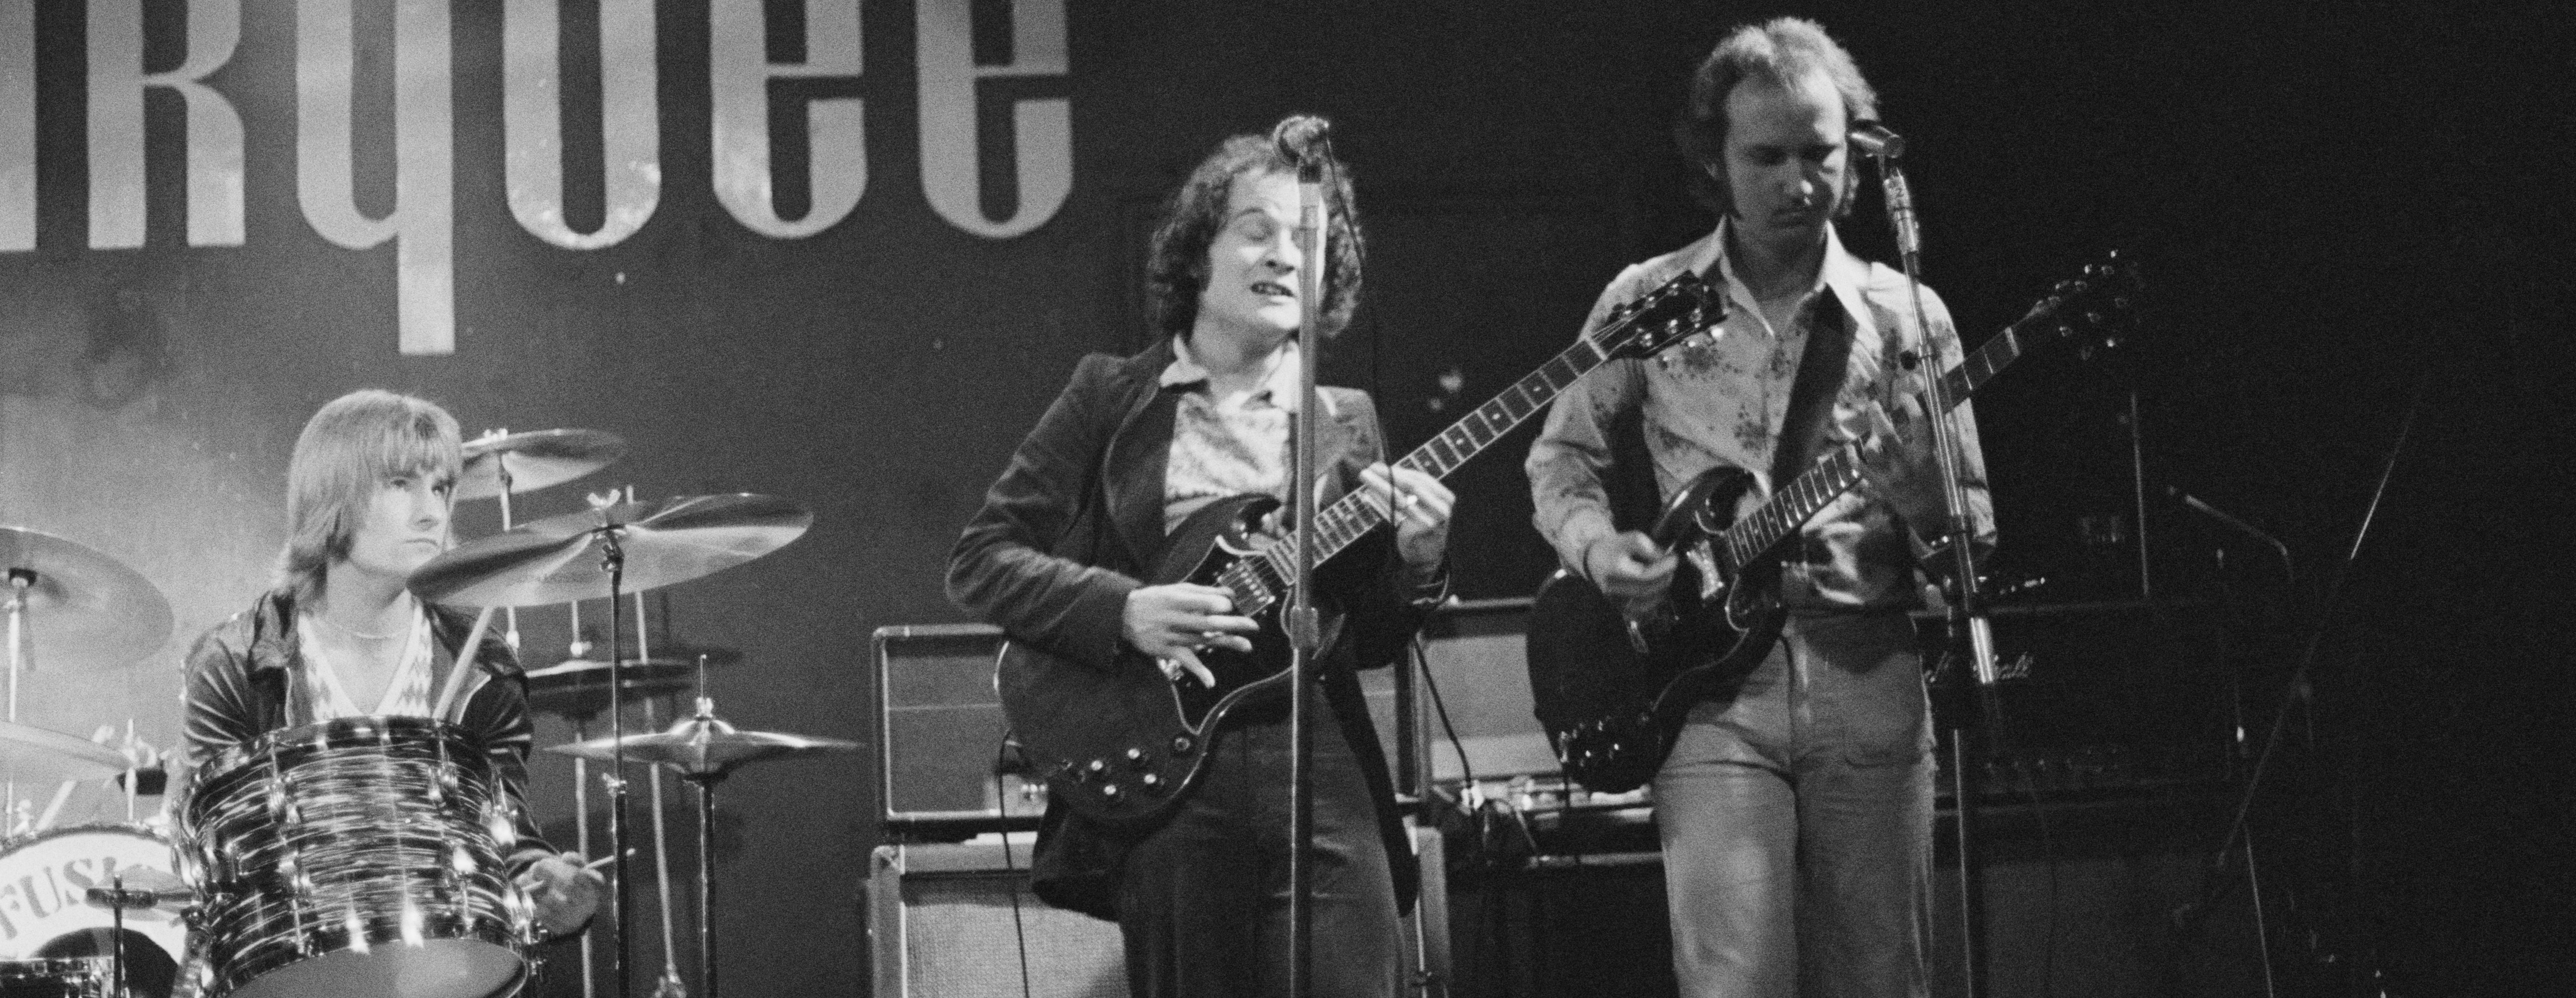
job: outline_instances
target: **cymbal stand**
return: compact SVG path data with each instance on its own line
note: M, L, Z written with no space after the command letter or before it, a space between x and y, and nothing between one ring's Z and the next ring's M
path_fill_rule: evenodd
M512 478L508 466L509 451L496 449L492 452L500 491L498 497L502 532L507 532L514 527L511 494ZM522 646L515 607L505 607L503 611L505 620L504 641L515 656ZM493 431L506 436L507 430ZM576 641L578 633L576 624Z
M671 881L667 849L668 841L662 767L652 766L648 774L650 805L655 841L655 858L662 940L665 959L663 975L655 989L654 998L685 998L687 990L677 968ZM649 640L644 593L633 593L638 660L650 659ZM660 730L657 697L646 697L645 705L648 730ZM632 489L629 485L628 501L632 502Z
M111 978L109 994L119 998L131 998L126 985L126 948L123 929L125 902L124 882L121 871L111 875L111 885L115 893L115 903L109 906L111 913Z
M590 827L588 817L587 760L579 756L573 756L573 771L576 850L586 858L591 856ZM593 998L595 991L595 956L590 939L585 932L580 942L583 998ZM568 717L576 742L588 740L587 723L595 714Z
M625 971L627 937L626 924L630 892L628 873L626 810L628 789L624 778L625 744L621 599L624 562L621 525L605 523L599 528L603 550L602 564L609 576L610 640L609 676L611 733L613 741L611 772L605 777L610 797L609 835L615 883L611 898L611 943L610 972L616 983L616 998L629 998L632 986Z
M702 772L684 774L683 778L697 785L699 800L698 847L698 935L701 978L705 998L717 998L716 942L713 931L712 918L715 885L713 871L714 816L715 812L714 786L727 775L728 767L712 767ZM705 727L714 727L713 699L706 695L707 656L701 655L698 660L695 720Z
M573 756L573 771L576 848L586 859L592 856L587 789L588 777L587 758ZM591 644L582 636L580 599L568 602L571 640L567 649L570 657L579 658L587 656ZM581 958L582 998L595 998L595 956L590 938L585 932L580 942ZM568 717L576 742L588 740L587 724L596 712Z
M8 663L7 720L14 725L19 720L20 681L23 673L31 670L25 655L27 600L37 577L33 569L15 567L8 569L7 580L11 590L6 609L8 617ZM0 819L12 835L18 833L19 801L16 791L16 770L13 762L5 779L5 811Z

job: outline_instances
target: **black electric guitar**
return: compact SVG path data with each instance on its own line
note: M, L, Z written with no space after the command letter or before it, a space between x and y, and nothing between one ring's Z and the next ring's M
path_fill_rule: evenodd
M1238 705L1284 694L1291 650L1281 622L1294 569L1294 543L1262 531L1262 519L1280 504L1268 495L1240 495L1210 503L1185 520L1173 534L1148 584L1191 582L1228 589L1236 612L1262 623L1250 654L1218 649L1199 653L1217 682L1207 686L1188 674L1168 681L1145 655L1129 647L1111 664L1063 660L1015 641L1005 645L997 662L996 683L1007 720L1052 796L1092 819L1121 824L1160 816L1196 784L1209 734ZM1723 321L1723 300L1694 275L1687 274L1614 311L1600 327L1396 463L1439 478L1445 476L1546 406L1564 388L1611 358L1648 356ZM1318 566L1386 520L1377 499L1354 492L1320 511L1316 521Z
M1684 553L1664 600L1635 607L1607 597L1583 578L1560 569L1543 584L1533 603L1525 647L1536 712L1568 777L1595 792L1622 793L1643 785L1659 770L1691 706L1702 699L1727 696L1759 664L1779 634L1785 618L1775 596L1783 540L1861 479L1867 443L1846 441L1740 518L1734 513L1757 481L1741 469L1721 467L1704 472L1668 501L1649 534L1659 546ZM1946 399L1955 405L2033 347L2112 326L2128 314L2136 283L2136 268L2115 251L2074 278L2060 282L2030 312L1942 375Z

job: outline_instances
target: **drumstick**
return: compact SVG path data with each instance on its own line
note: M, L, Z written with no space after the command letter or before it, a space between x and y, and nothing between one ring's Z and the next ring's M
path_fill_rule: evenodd
M610 855L585 863L581 868L585 872L601 870L616 861L617 856ZM635 848L629 848L624 855L630 858L635 857L639 851Z
M482 640L490 624L495 608L488 606L482 609L468 633L464 643L460 645L454 666L433 709L433 716L441 718L446 717L478 658Z

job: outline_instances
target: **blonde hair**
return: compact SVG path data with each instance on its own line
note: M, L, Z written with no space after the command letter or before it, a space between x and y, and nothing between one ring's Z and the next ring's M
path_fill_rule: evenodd
M333 562L347 557L356 527L381 486L395 477L425 473L452 479L462 471L461 434L457 420L436 403L383 390L365 389L349 393L323 406L306 424L296 442L288 473L288 538L281 565L282 584L291 589L298 603L308 605L321 595L325 570Z

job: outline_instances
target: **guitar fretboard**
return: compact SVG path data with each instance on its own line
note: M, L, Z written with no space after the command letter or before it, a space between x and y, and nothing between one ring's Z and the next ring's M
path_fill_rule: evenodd
M1740 568L1771 548L1861 479L1862 456L1857 443L1845 443L1779 490L1759 508L1725 531L1715 546L1731 569ZM2052 321L2064 302L2089 290L2089 285L2077 284L2046 300L2029 315L1992 337L1941 377L1943 396L1952 408L2024 354L2023 331Z
M1707 287L1687 273L1638 301L1627 314L1588 334L1394 464L1441 479L1542 410L1567 387L1608 360L1628 353L1649 354L1714 322L1700 311L1710 299ZM1315 564L1321 565L1387 519L1378 499L1355 489L1317 515ZM1293 575L1294 545L1283 543L1265 547L1257 558L1263 565L1241 579L1246 584L1258 580L1263 591L1256 600L1237 599L1239 604L1266 605L1267 598L1286 589L1277 582Z
M1420 471L1434 478L1443 478L1537 413L1568 386L1609 359L1611 353L1600 346L1593 337L1583 338L1396 462L1396 466ZM1325 509L1317 518L1318 564L1333 556L1386 519L1379 504L1356 490Z

